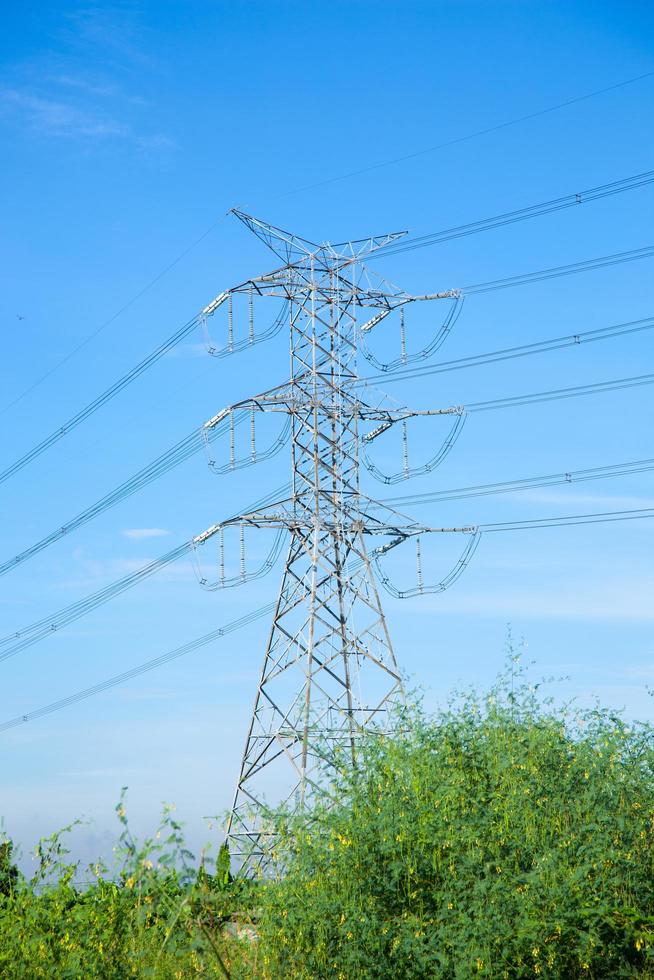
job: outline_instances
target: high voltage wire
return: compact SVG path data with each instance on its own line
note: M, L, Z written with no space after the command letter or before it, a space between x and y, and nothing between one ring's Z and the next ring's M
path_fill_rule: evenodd
M551 486L585 482L649 472L654 470L654 458L640 460L543 475L485 484L480 484L463 487L384 498L379 503L395 506L428 504L514 492Z
M53 615L40 620L25 628L0 639L0 647L7 647L0 655L0 661L5 660L88 613L173 562L193 548L193 541L187 541L159 558L90 595L64 608ZM520 406L533 403L596 393L653 383L653 374L588 385L558 389L475 403L468 406L467 411L471 412ZM516 522L509 525L516 528L525 522ZM533 526L529 521L524 526Z
M197 317L190 321L113 385L60 427L0 473L0 483L4 482L39 456L84 421L125 387L139 376L194 329L199 321ZM589 271L608 266L653 257L654 245L627 252L617 253L571 264L465 287L462 292L467 295L528 284L532 282ZM393 377L400 379L402 372L398 372Z
M199 452L203 445L201 430L195 431L91 506L23 551L0 563L0 576L6 574L63 537L84 525ZM470 404L464 407L467 412L471 413L523 406L556 400L571 398L648 385L654 383L654 374L650 374L546 391L525 394ZM411 373L412 377L471 365L457 361L447 365L434 365L433 369L425 368L419 373ZM526 354L555 348L543 345L571 346L557 341L546 341L536 345L529 345L533 350L514 349ZM634 321L649 325L625 329L625 334L640 329L649 329L654 323L649 321ZM507 355L506 350L482 356L491 360L500 359L496 355ZM222 434L228 424L226 420L209 438ZM606 336L591 339L605 339L614 335L618 328L607 328ZM576 336L583 338L603 331L590 331ZM398 379L399 372L387 380ZM241 424L242 420L237 418L235 425ZM280 488L279 495L283 494L285 488Z
M193 549L195 541L189 540L131 573L111 583L107 586L22 629L0 638L0 661L6 660L48 636L56 632L148 578L163 568L168 566ZM574 515L570 517L542 519L540 523L536 521L521 521L477 526L478 530L518 529L524 527L549 526L555 523L592 523L601 519L618 519L615 515L631 515L623 519L634 519L633 515L649 516L654 508L645 508L637 511L617 511L610 514ZM270 499L270 493L264 498L249 509L254 510Z
M175 347L198 326L199 318L195 316L117 381L23 455L0 472L0 483L3 483L88 419ZM548 202L479 221L454 229L449 229L414 240L411 247L418 248L464 234L470 235L513 220L522 220L569 206L566 202L590 201L631 190L654 181L654 170L643 173ZM650 257L654 252L654 245L631 252L625 252L558 267L464 287L462 291L466 296L561 276ZM120 310L41 379L47 377L120 314ZM193 244L171 264L170 268L194 247ZM37 383L20 395L16 402L41 382ZM147 290L148 286L122 309L128 306ZM198 241L207 236L214 229L215 223ZM165 274L166 269L151 284ZM378 254L390 254L390 250Z
M296 187L272 198L276 200L309 189L345 179L479 137L561 109L652 77L654 72L648 72L615 84L494 126L480 130L402 157L382 162L360 170L344 174L310 185ZM112 315L102 323L44 374L0 410L0 415L4 414L51 376L112 323L165 276L173 268L211 233L227 216L223 215L215 221L196 239L141 288ZM646 178L647 174L643 174L581 192L575 198L583 196L584 202L637 187L650 181L643 179L637 183L638 178ZM432 238L436 241L447 240L441 236L456 231L466 235L474 232L461 230L470 226L462 226L458 229L451 229L413 240L419 242L426 238ZM493 221L503 224L509 222L499 222L500 218L521 213L514 212L473 223L479 225L479 231L498 226L488 224ZM541 205L535 205L521 211L532 211L534 216L548 211L541 210L548 204L555 204L565 199L556 199ZM616 190L600 193L615 184ZM517 217L512 220L525 220ZM533 216L526 213L525 218ZM574 203L583 203L575 199ZM448 237L460 237L452 234Z
M77 353L84 348L156 284L188 254L204 240L205 240L216 227L225 220L226 214L215 221L190 245L181 252L144 286L120 307L116 312L103 322L53 366L40 377L0 410L0 415L4 414L19 402L64 365Z
M424 374L432 374L443 373L526 356L571 347L654 329L654 317L648 317L607 327L571 334L523 345L512 347L419 367L402 369L391 374L385 372L362 379L357 385L381 380L385 382L415 377L420 377Z
M586 524L606 523L631 520L645 519L654 517L654 507L624 510L538 519L491 523L478 525L478 530L486 533L492 532L535 529L549 527L562 527Z
M520 395L473 403L468 404L465 408L467 412L473 413L506 408L519 407L526 405L549 401L602 393L608 391L620 390L647 385L654 383L654 374L649 374L589 384Z
M112 582L108 585L31 624L23 629L11 632L0 639L0 661L4 661L48 636L55 633L148 578L176 561L184 555L193 551L196 543L194 538L181 544L136 570ZM254 510L268 503L273 494L269 493L251 505L250 509Z
M377 170L394 164L403 162L484 136L557 111L652 77L654 70L642 74L580 96L575 97L485 128L394 158L390 159L301 187L295 191L285 192L289 194L299 191L310 190Z
M56 632L148 578L174 562L183 555L189 553L193 547L192 541L187 541L154 560L103 588L22 629L0 638L0 661L6 660L49 635Z
M648 185L654 182L654 171L648 171L633 176L540 203L440 231L410 238L380 249L375 256L381 258L437 244L526 220L530 218L563 210Z
M314 184L295 187L272 198L276 200L330 183L343 180L405 160L477 138L565 108L652 77L654 71L650 71L614 84L493 126L464 135L434 146L397 158L381 162L372 166L321 181ZM196 239L141 288L112 315L95 329L63 358L9 403L0 410L0 416L10 409L53 374L103 331L157 283L216 228L227 216L223 215L215 221ZM589 199L590 191L583 192L585 199ZM625 183L636 178L625 178ZM625 186L625 191L632 188Z
M0 484L7 480L45 452L49 448L91 416L100 408L115 397L122 390L139 377L194 330L198 323L198 318L194 317L107 389L37 444L30 450L0 472Z
M204 438L211 441L226 431L230 421L226 420L203 434L200 429L196 429L139 471L93 504L25 550L0 564L0 576L33 557L58 540L76 530L128 497L198 453L205 445ZM238 417L234 423L237 428L244 420Z
M0 723L0 732L6 731L89 698L194 651L221 637L246 626L274 610L275 604L271 603L255 609L242 617L151 660L68 696ZM506 522L489 523L471 526L471 530L486 533L505 532L524 530L649 519L654 517L654 507L624 510Z
M654 244L639 249L615 253L566 265L560 266L486 282L474 284L462 288L461 292L465 295L481 294L488 292L574 274L652 257L654 253Z
M275 607L273 602L253 610L247 614L164 654L82 690L0 724L0 732L4 732L17 726L70 706L107 690L197 650L273 612Z

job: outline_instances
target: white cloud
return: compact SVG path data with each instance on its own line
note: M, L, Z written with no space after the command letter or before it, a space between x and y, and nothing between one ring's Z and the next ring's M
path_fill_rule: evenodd
M169 530L158 528L137 528L133 529L126 529L121 531L122 535L130 539L139 540L166 536L170 534Z
M2 90L1 99L6 109L13 109L18 115L31 129L47 135L62 136L109 137L125 137L130 135L130 128L98 111L81 109L67 101L59 99L37 95L25 90L11 88Z

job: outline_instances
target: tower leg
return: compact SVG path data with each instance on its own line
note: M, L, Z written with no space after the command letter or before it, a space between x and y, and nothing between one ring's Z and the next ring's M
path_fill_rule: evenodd
M274 829L267 816L269 809L284 806L295 812L307 803L313 791L336 766L356 764L356 742L363 733L392 731L395 712L403 699L403 688L361 532L354 532L349 539L337 532L315 529L309 532L292 530L289 552L263 663L228 829L228 839L233 859L243 874L256 874L265 869L275 843Z

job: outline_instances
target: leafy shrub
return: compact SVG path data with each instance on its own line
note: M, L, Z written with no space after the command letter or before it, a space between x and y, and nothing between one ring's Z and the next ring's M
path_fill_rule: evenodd
M291 823L293 845L282 850L284 876L264 887L260 933L266 977L353 980L500 978L618 978L654 976L654 895L652 836L654 825L654 730L645 724L629 727L615 714L599 709L574 714L543 701L521 678L517 692L512 678L506 675L483 700L468 692L432 720L416 709L405 717L402 736L391 739L367 738L357 771L345 771L329 788L329 799L317 803L310 823Z
M69 861L62 831L39 842L38 867L30 881L18 875L9 841L0 842L0 976L20 980L120 980L131 977L183 980L194 977L240 980L463 980L469 978L564 980L654 978L654 890L652 838L654 830L654 728L641 724L628 727L619 716L599 708L581 713L557 708L511 674L502 678L485 698L465 693L433 719L416 707L399 718L400 734L392 738L369 737L363 742L356 771L345 767L301 818L276 815L280 837L278 872L258 882L230 876L229 853L223 846L214 862L204 856L198 865L185 848L181 828L168 809L155 836L139 844L130 833L123 799L115 809L121 826L117 869L93 864L85 873Z
M0 976L20 980L85 980L95 977L111 980L133 977L167 978L214 977L227 978L240 975L252 958L252 949L223 927L236 912L246 917L253 885L246 881L232 882L229 873L229 855L223 847L214 866L205 856L198 870L184 846L181 829L169 807L155 836L138 845L129 831L123 799L116 809L122 829L118 850L119 867L111 872L100 863L91 866L81 878L77 864L68 862L63 830L41 841L36 852L40 864L30 881L21 878L10 863L10 841L1 852L0 862Z

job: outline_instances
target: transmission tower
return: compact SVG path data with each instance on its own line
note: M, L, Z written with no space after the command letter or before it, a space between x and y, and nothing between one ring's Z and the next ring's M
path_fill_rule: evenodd
M267 336L287 322L290 336L290 378L287 383L225 409L204 425L207 433L228 417L231 435L229 460L219 471L258 461L254 425L258 413L281 413L287 419L292 458L292 481L289 496L211 527L196 543L218 534L220 571L215 588L239 584L271 568L284 536L288 541L286 560L265 651L228 828L228 839L233 859L247 875L257 873L268 861L275 840L265 816L269 805L282 802L300 809L332 760L356 763L357 743L363 733L392 731L403 696L402 682L379 595L376 577L397 597L442 590L460 574L477 543L475 528L432 528L415 522L361 492L360 469L363 464L381 481L389 484L434 467L452 446L465 416L459 407L419 411L389 406L386 397L363 400L370 391L360 379L357 364L360 352L380 370L391 371L417 357L428 356L448 334L461 300L455 290L415 297L371 276L362 263L365 256L399 238L394 234L336 245L317 245L236 210L234 214L284 262L280 267L223 293L203 311L206 319L228 304L227 345L221 350L210 344L210 352L218 355L255 343L253 300L277 298L283 309ZM435 586L423 582L420 537L433 532L462 532L470 537L451 575ZM415 416L452 415L451 428L435 456L420 468L409 467L406 422ZM448 313L431 343L417 354L407 354L404 311L413 303L449 300ZM393 587L380 562L386 553L411 537L416 542L416 585L403 591ZM397 474L383 474L369 456L372 442L396 424L402 428L403 466ZM400 354L396 360L382 365L367 347L367 335L394 312L399 320ZM277 529L277 541L264 565L250 573L245 562L245 528ZM231 528L240 533L240 573L231 577L225 575L224 542ZM236 423L250 416L250 455L237 461L233 442ZM240 293L249 305L247 336L235 339L232 307Z

